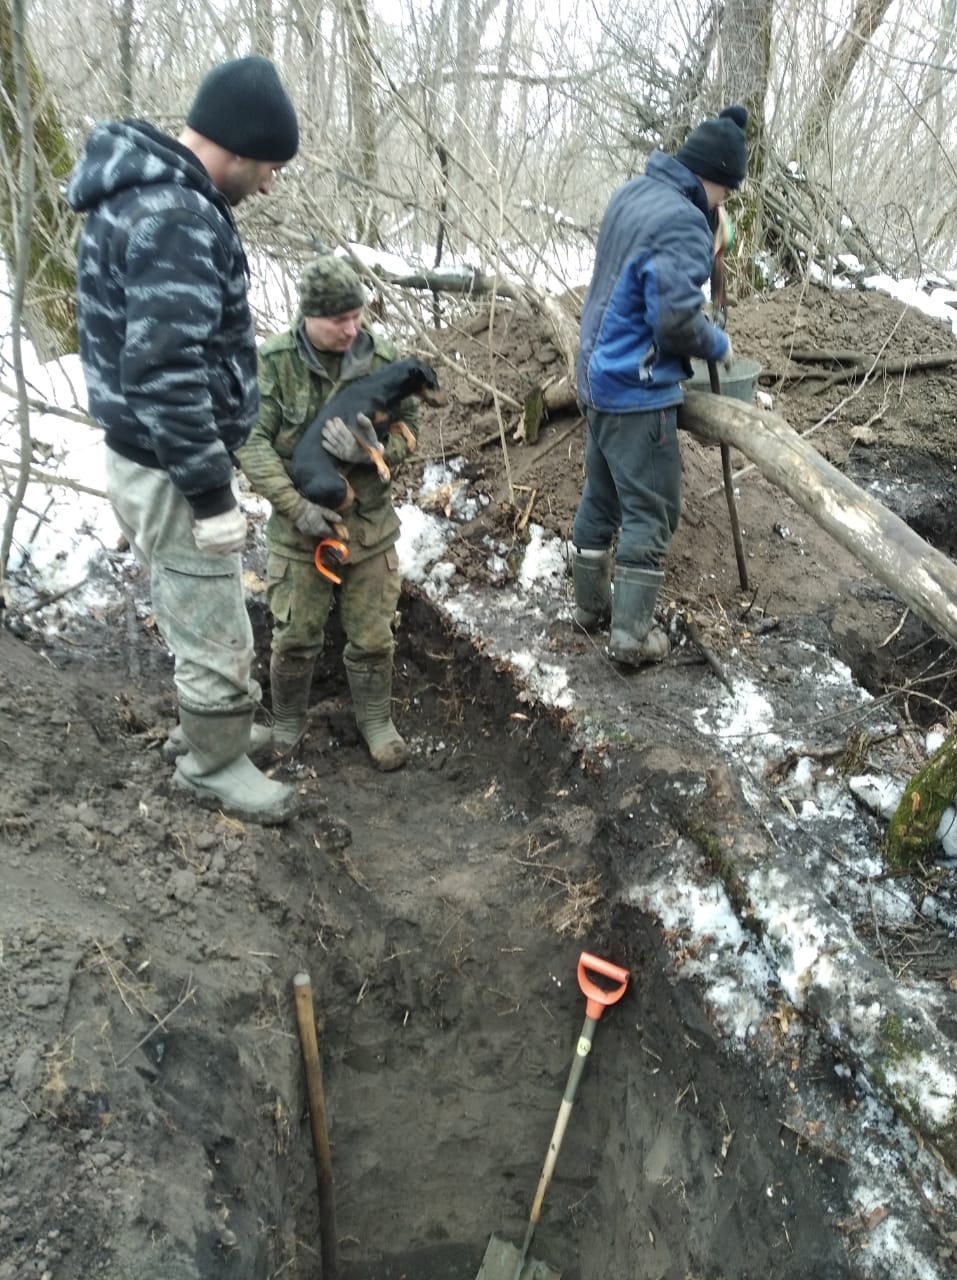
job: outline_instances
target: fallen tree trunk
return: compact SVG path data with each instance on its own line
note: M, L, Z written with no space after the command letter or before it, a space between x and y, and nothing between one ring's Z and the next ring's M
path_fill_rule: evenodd
M829 463L780 416L734 400L688 391L679 414L679 425L709 443L730 445L748 457L771 482L784 491L936 632L957 647L957 565L918 536L905 522L874 500Z
M943 815L957 800L957 734L952 734L931 758L909 781L888 827L886 838L887 861L890 867L900 870L914 870L923 858L934 853L939 843L938 832Z
M545 386L534 386L526 396L523 408L523 420L516 438L530 445L536 443L542 421L551 414L574 408L577 402L576 389L566 376Z
M957 352L908 356L882 360L878 356L856 351L823 349L819 350L793 350L788 353L791 361L816 364L833 363L852 366L851 375L860 369L865 371L872 368L883 373L896 373L947 367L957 362Z

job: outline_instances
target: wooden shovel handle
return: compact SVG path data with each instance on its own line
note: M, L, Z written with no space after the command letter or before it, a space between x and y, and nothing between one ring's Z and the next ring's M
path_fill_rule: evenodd
M297 973L293 981L297 1021L304 1065L313 1144L316 1162L321 1256L323 1280L337 1280L338 1270L334 1200L330 1149L327 1129L323 1086L310 977L305 973Z

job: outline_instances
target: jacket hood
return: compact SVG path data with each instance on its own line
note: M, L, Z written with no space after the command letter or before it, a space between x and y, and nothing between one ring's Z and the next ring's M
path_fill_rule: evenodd
M675 158L661 151L654 151L646 164L645 174L650 178L667 183L685 196L708 217L709 212L705 190L697 176L682 163Z
M194 189L227 211L228 204L191 151L176 140L143 121L125 120L101 123L94 128L69 178L66 195L69 204L76 212L87 212L103 201L131 187L174 184Z

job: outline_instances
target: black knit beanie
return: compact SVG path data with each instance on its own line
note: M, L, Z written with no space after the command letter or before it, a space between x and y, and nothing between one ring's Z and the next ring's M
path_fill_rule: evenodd
M747 108L736 103L722 110L717 118L708 118L691 132L674 157L697 176L730 188L738 188L746 177L748 160L745 131L748 119Z
M210 70L200 84L186 121L187 125L206 138L240 157L265 162L284 163L292 159L298 150L299 134L295 109L272 63L262 56L249 56L224 62Z

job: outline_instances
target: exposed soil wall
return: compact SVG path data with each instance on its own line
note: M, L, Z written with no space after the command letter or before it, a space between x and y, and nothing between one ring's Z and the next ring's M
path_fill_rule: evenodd
M292 974L310 972L320 1019L344 1276L472 1277L492 1231L520 1242L584 1012L574 973L583 946L629 965L633 983L624 1001L603 1018L532 1251L571 1277L849 1274L842 1236L831 1225L842 1199L840 1169L782 1143L780 1081L724 1051L688 987L666 979L650 922L623 908L613 915L617 879L604 815L644 780L583 766L559 719L521 701L510 677L442 626L422 599L406 600L398 692L416 756L403 775L375 776L343 729L347 714L335 687L318 704L310 737L294 775L319 801L287 831L244 829L174 797L154 749L171 710L166 684L122 679L129 655L99 635L101 688L95 703L75 674L5 638L0 733L6 758L5 816L10 853L3 897L4 974L3 1201L4 1277L248 1277L316 1275L318 1243L315 1182L291 999Z

